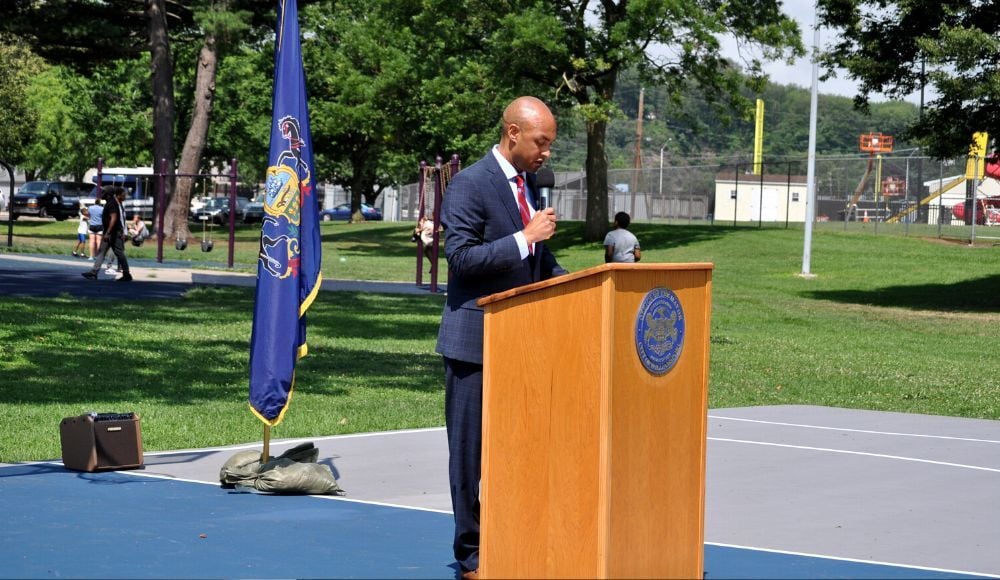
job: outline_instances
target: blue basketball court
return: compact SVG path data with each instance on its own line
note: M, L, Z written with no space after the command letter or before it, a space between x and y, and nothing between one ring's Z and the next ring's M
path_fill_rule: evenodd
M147 453L145 468L136 471L85 473L66 470L59 461L0 466L0 496L6 517L0 531L0 578L202 578L452 578L457 575L450 548L452 529L446 478L446 445L442 428L311 439L348 494L344 497L276 496L222 489L218 484L218 469L235 451L260 445ZM796 406L711 410L707 477L705 569L707 578L943 578L996 577L1000 572L996 544L1000 534L1000 506L996 500L1000 473L1000 425L991 421ZM272 442L275 455L300 441Z

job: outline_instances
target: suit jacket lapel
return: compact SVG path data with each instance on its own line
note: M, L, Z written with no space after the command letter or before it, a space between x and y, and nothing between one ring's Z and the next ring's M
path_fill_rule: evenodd
M515 201L511 190L510 183L505 177L498 164L491 154L492 166L493 164L491 181L495 192L498 196L502 204L506 209L515 232L523 229L523 224L520 216L520 212Z

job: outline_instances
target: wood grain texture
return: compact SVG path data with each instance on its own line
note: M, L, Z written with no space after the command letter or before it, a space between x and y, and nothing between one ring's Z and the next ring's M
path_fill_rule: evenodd
M481 575L494 578L700 577L702 568L707 365L711 280L711 264L611 264L485 298L486 336L484 347L484 416ZM679 298L687 321L683 354L670 372L658 377L647 372L637 356L634 338L637 309L646 293L655 286L670 288Z

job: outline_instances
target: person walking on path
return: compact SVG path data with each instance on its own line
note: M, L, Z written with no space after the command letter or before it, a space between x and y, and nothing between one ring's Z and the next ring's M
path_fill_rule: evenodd
M630 215L625 212L618 212L614 219L614 229L608 232L603 243L605 250L605 262L615 262L630 263L639 262L641 258L640 246L636 236L627 229L630 224Z
M77 241L72 252L73 256L82 258L87 256L85 249L87 245L89 233L89 210L85 207L81 207L78 220Z
M102 263L109 249L113 251L114 255L117 259L122 275L117 281L132 281L128 262L124 249L124 244L126 229L123 219L124 211L122 203L125 197L125 189L118 186L111 186L106 197L106 206L103 213L104 238L92 269L82 274L85 278L93 280L97 278Z
M453 549L463 579L477 579L479 564L481 445L484 311L475 302L481 297L566 273L543 242L555 233L557 219L552 208L536 210L529 200L538 198L534 175L548 158L557 130L554 115L540 99L520 96L503 111L500 142L480 160L457 174L448 186L440 212L445 235L445 250L450 276L436 349L443 357L445 372L445 410L449 455L449 478L455 524Z

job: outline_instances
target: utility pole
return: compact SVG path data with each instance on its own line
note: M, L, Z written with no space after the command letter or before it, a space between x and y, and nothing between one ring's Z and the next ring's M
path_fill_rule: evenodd
M636 191L638 187L639 178L642 168L642 152L643 130L644 104L644 88L640 88L639 100L637 114L636 143L635 159L634 159L630 206L630 217L635 218L635 205Z

